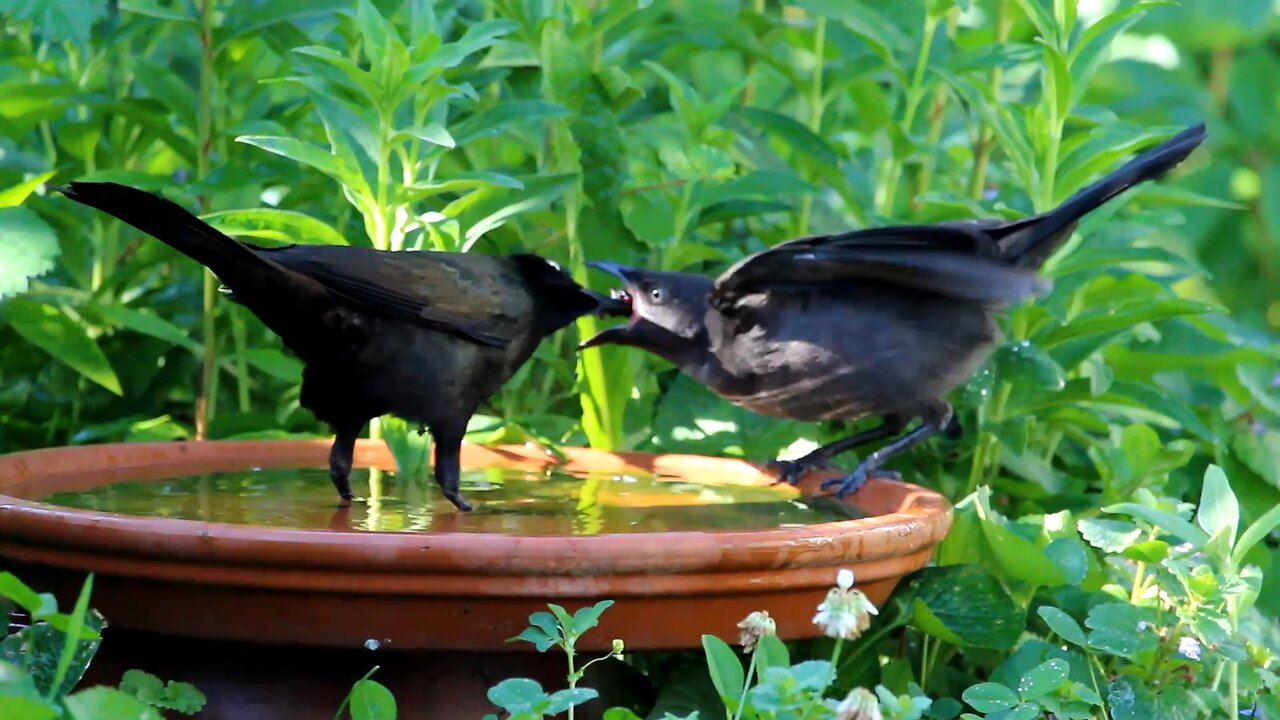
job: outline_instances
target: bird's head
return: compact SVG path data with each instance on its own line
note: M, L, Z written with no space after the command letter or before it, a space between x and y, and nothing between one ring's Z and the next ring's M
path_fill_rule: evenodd
M579 349L608 344L630 345L651 351L675 361L680 353L705 331L705 318L708 310L707 298L713 286L713 279L698 274L647 270L608 262L587 262L588 266L609 272L623 281L624 286L611 292L619 307L605 314L630 317L627 323L606 329L580 344Z

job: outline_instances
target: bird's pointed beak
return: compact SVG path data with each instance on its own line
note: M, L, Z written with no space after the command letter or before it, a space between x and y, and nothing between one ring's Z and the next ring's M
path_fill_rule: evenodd
M634 269L617 263L602 261L589 261L585 265L610 273L623 281L625 287L612 290L606 302L601 302L601 308L596 314L610 316L635 318L635 310L632 299L633 282L637 273ZM608 328L578 345L579 350L602 345L626 342L630 335L631 323Z

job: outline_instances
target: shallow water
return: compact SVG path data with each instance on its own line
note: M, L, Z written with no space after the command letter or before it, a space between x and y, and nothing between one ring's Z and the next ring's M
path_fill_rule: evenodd
M401 479L387 473L371 493L368 470L354 470L350 480L357 499L349 509L337 510L337 497L326 470L308 469L253 470L160 480L116 482L81 492L55 493L41 501L54 505L130 515L171 518L287 528L369 531L498 533L532 535L639 533L685 530L745 530L790 527L861 517L858 511L826 498L806 498L789 486L762 487L701 484L644 476L545 474L495 468L462 472L462 491L476 509L463 514L442 498L432 480Z

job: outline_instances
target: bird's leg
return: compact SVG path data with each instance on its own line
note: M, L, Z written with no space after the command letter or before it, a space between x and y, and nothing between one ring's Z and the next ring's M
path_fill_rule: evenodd
M349 482L349 477L354 461L354 447L360 431L359 427L335 427L336 435L330 453L330 473L331 479L344 504L352 500L352 495Z
M460 459L461 443L466 429L432 427L435 450L434 476L444 495L448 499L460 510L465 512L472 510L472 505L460 494Z
M860 445L890 437L902 431L907 423L906 418L898 415L886 415L880 425L854 434L820 447L795 460L773 460L765 467L770 470L776 470L778 474L777 482L787 482L794 485L808 472L823 466L834 456Z
M853 472L845 477L824 481L821 486L822 491L835 486L835 496L842 497L857 490L874 474L893 480L901 480L897 472L880 471L881 466L895 456L908 450L923 441L952 427L952 408L943 402L923 415L923 423L917 428L870 454L857 465Z

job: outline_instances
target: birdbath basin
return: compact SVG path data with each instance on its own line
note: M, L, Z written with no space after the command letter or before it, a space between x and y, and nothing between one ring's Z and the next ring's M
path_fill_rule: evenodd
M368 499L339 510L327 477L327 441L213 441L98 445L39 450L0 456L0 565L71 603L86 572L96 572L93 603L110 622L89 679L112 683L130 666L198 685L211 699L201 717L246 719L331 717L351 683L374 665L401 702L400 718L476 718L488 710L484 689L513 674L536 677L549 687L563 687L563 659L534 653L530 644L509 642L548 601L573 609L606 598L616 603L578 644L583 651L607 651L614 637L625 639L627 650L696 648L705 632L736 643L738 621L754 609L770 611L784 640L812 637L818 632L810 618L841 567L852 568L860 588L879 606L902 576L925 565L951 524L951 506L941 495L918 486L874 480L845 501L814 500L822 474L816 472L796 489L776 485L751 462L699 456L618 453L566 447L563 460L532 447L463 445L464 491L478 505L475 513L459 514L433 488L404 479L369 486L367 469L352 476L357 495ZM355 467L393 470L394 461L382 442L362 441L356 449Z

